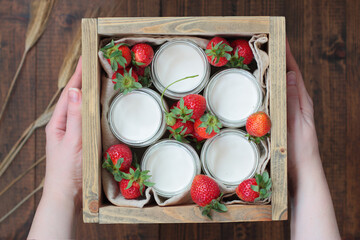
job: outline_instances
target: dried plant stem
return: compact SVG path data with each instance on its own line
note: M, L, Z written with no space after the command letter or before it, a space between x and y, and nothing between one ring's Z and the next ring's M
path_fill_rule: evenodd
M0 223L1 223L9 216L14 212L24 203L31 197L36 193L43 188L44 183L44 179L43 179L37 188L34 190L22 200L12 209L0 219Z
M0 177L1 177L11 163L13 158L15 157L20 150L21 148L26 142L31 135L33 133L34 129L35 122L31 123L28 128L24 131L22 135L11 149L10 151L3 160L0 165Z
M27 141L31 136L34 131L38 128L43 126L48 123L51 117L54 110L54 105L53 107L46 111L37 119L31 124L29 126L23 133L21 136L3 160L0 165L0 177L2 176L14 159Z
M53 104L55 100L61 92L62 89L58 88L56 92L53 96L45 110L46 112L49 108L50 110L50 108Z
M0 122L1 122L3 115L9 101L11 94L23 65L28 52L36 43L44 32L48 20L54 4L54 0L35 0L31 2L31 15L29 23L27 29L25 41L25 49L19 65L15 74L12 80L4 102L2 105L0 115Z
M10 188L17 182L24 177L27 173L38 165L46 159L46 155L45 155L39 159L34 163L26 170L22 173L9 184L0 192L0 197Z
M20 63L14 76L12 80L8 91L1 109L0 116L0 122L1 122L3 115L8 103L10 97L13 89L15 85L17 78L21 70L28 51L27 52L26 48L22 56Z

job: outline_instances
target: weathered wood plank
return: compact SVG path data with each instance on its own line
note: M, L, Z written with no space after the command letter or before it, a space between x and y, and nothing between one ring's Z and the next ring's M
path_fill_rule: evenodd
M287 162L287 130L286 97L286 73L285 44L286 40L285 29L285 18L281 17L274 17L269 19L271 19L269 40L269 50L270 64L269 68L270 84L270 114L272 123L271 136L271 161L270 165L272 182L273 182L272 204L272 220L286 220L288 216L287 215Z
M213 35L217 34L222 35L239 33L239 30L246 35L257 33L269 33L269 25L270 21L268 17L190 17L183 17L181 18L167 17L161 18L98 18L98 33L101 35L107 35L112 36L120 33L124 35L129 34L162 34L175 35L179 34L196 35Z
M36 81L36 62L37 50L35 46L29 53L26 59L10 98L9 103L4 113L3 118L0 123L0 162L6 156L13 145L36 117L36 95L35 91ZM2 105L10 85L10 82L15 73L24 50L25 40L25 35L29 19L30 1L24 0L15 1L5 0L0 3L0 70L1 74L0 79L0 105ZM16 211L0 224L0 239L25 239L31 223L36 203L33 196ZM22 172L26 170L35 160L35 151L36 141L35 136L32 136L0 179L0 192L6 186ZM4 194L0 199L0 216L2 217L35 188L35 170L31 172Z
M343 97L346 101L346 122L342 123L347 126L346 134L346 138L344 138L344 143L346 150L346 158L340 158L341 161L346 161L345 174L346 179L343 180L346 181L344 192L347 194L343 199L345 208L335 210L343 211L343 217L344 221L338 223L342 230L344 239L360 239L360 233L359 229L360 223L360 208L358 202L360 198L360 192L354 179L357 179L360 173L360 163L359 159L360 153L360 129L359 125L360 121L360 116L358 113L360 101L360 33L359 29L360 23L360 18L359 14L360 10L360 1L352 1L348 0L346 3L346 43L345 50L338 48L337 50L338 54L345 53L346 71L345 70L346 78L344 86L345 89ZM343 185L338 187L337 183L337 179L333 178L331 186L335 189L342 190ZM339 98L338 102L343 102Z
M83 218L84 222L98 222L98 210L100 202L101 190L101 176L100 172L101 168L100 162L101 156L101 143L100 120L100 71L97 53L98 52L99 38L97 32L97 19L82 19L82 54L83 58L82 87L83 94L82 111L82 140L83 148L82 152L83 156Z
M99 223L103 224L108 223L128 223L132 224L145 223L199 223L228 222L251 221L271 221L271 205L260 205L256 206L252 205L247 206L241 205L228 205L228 212L219 214L214 212L213 217L213 221L201 215L199 208L195 205L186 205L184 206L174 206L164 207L154 206L142 208L132 208L109 206L100 207L99 212Z

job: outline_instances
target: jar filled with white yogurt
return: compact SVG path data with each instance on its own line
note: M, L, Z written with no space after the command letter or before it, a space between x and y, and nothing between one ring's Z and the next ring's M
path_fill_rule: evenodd
M191 78L174 84L168 88L164 94L166 96L173 99L179 99L189 94L195 94L201 92L207 84L210 74L210 66L207 60L205 52L197 45L193 42L188 40L173 40L175 41L170 41L162 45L155 53L151 67L151 72L154 85L159 92L163 92L165 88L175 81L189 76L198 75L197 77Z
M199 157L194 149L190 145L174 140L161 140L147 149L144 154L142 159L141 166L141 170L149 170L152 177L148 180L156 184L152 187L157 193L159 195L167 198L172 197L189 190L191 186L193 178L198 174L200 174L201 169Z
M205 142L201 152L201 159L202 167L205 173L222 183L228 186L237 186L244 180L253 177L259 163L260 154L258 146L253 142L247 140L246 133L241 130L233 129L222 129L220 133Z
M152 90L147 88L140 88L142 89L135 90L125 95L121 93L117 95L111 103L108 115L108 120L110 128L115 137L125 144L136 147L143 147L148 146L156 142L162 137L166 130L165 114L162 108L161 99L159 94ZM166 103L164 101L164 107L168 110Z
M210 112L218 117L223 126L235 128L245 126L247 118L253 113L258 112L262 104L262 99L263 97L260 85L252 74L245 70L232 68L219 72L212 77L207 87L205 88L204 95L206 99L207 107Z

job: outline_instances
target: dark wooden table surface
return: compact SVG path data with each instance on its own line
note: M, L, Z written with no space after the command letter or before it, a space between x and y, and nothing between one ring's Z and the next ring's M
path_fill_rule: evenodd
M323 164L333 200L340 231L343 239L360 239L360 191L357 183L360 172L360 40L360 0L305 0L301 1L271 0L234 1L230 0L193 1L189 0L124 0L111 3L122 5L116 16L123 17L150 16L196 16L265 15L286 17L287 36L304 77L307 88L314 101L317 131ZM42 113L56 89L58 72L67 48L71 42L79 22L87 9L105 1L96 0L91 6L88 0L74 1L67 0L57 2L52 13L47 29L38 43L30 52L13 93L3 121L0 124L0 160L4 157L27 126ZM77 239L84 239L290 239L289 221L280 222L217 224L111 225L83 224L79 216L77 227ZM26 28L29 20L29 0L0 0L0 103L2 103L23 51ZM38 193L0 225L0 239L23 239L27 236L41 193ZM40 129L31 138L0 181L0 190L45 153L45 138L44 129ZM0 217L4 214L39 184L45 172L44 163L27 175L0 199Z

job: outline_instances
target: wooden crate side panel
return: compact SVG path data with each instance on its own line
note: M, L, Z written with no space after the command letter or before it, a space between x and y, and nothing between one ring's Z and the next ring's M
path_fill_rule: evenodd
M101 168L99 159L101 159L101 141L100 118L100 70L97 53L98 49L99 39L97 31L97 19L82 19L82 64L83 68L82 73L82 90L83 94L82 111L82 119L83 169L83 222L98 222L98 212L101 194L100 175Z
M269 33L269 26L270 22L269 17L156 17L152 18L98 18L98 33L101 35L109 35L107 36L122 34L124 35L129 34L157 34L180 35L204 35L208 36L215 35L239 34L239 28L244 35L250 35L256 33Z
M285 17L272 17L270 23L269 48L270 66L269 70L271 86L270 87L270 111L272 123L271 136L271 162L270 166L271 170L271 177L273 182L272 205L272 220L286 220L288 215L287 190L287 124L286 101L286 45L285 22Z
M211 220L206 217L202 216L198 206L194 205L186 205L184 206L177 206L161 207L157 206L141 208L130 208L111 206L105 206L100 208L99 213L99 223L103 224L118 223L129 223L133 224L148 223L201 223L224 222L235 222L258 221L271 221L271 205L228 205L228 212L222 213L213 212L213 220Z

